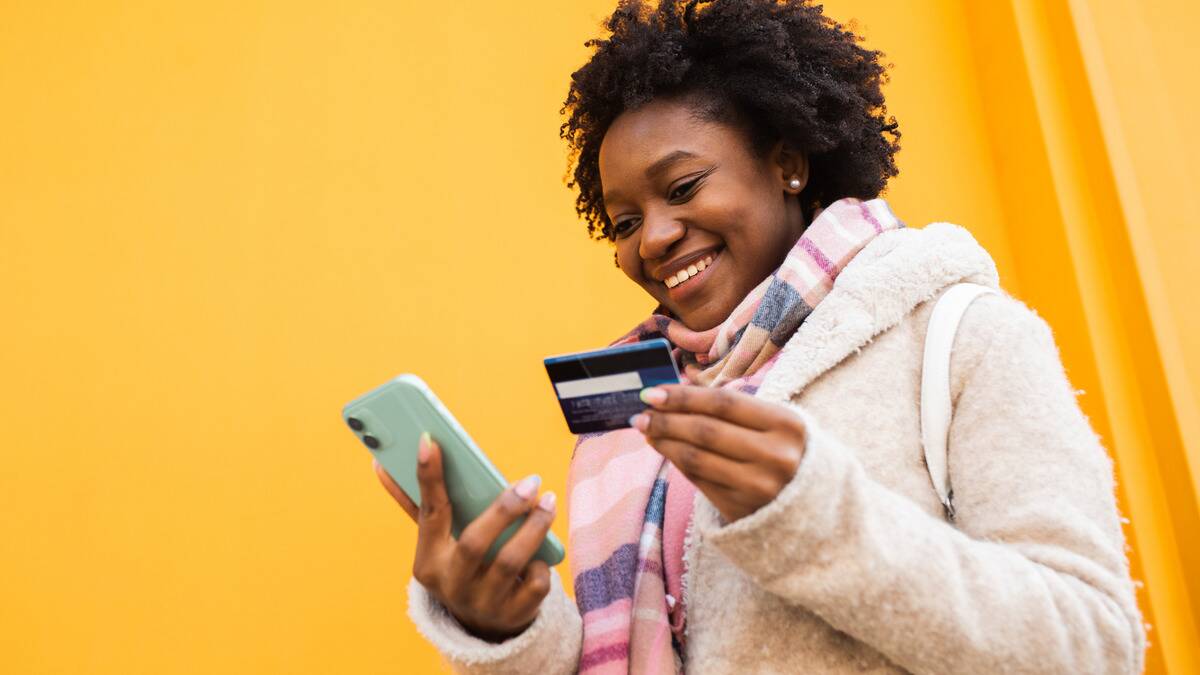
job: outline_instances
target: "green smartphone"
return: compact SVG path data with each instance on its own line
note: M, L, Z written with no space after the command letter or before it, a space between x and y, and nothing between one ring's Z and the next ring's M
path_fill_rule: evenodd
M342 409L343 420L414 503L420 506L420 491L416 471L417 448L420 435L427 430L442 449L443 469L447 493L452 505L452 532L455 538L507 488L508 483L426 384L415 374L403 374L353 400ZM553 566L563 561L564 548L553 532L549 532L533 557ZM524 516L501 533L487 554L489 561L525 521Z

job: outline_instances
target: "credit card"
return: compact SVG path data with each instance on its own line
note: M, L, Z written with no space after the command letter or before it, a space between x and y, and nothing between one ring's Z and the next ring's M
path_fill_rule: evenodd
M577 434L607 431L629 427L629 418L647 407L638 396L641 389L661 384L680 383L679 372L671 354L670 344L664 339L659 338L631 344L543 359L545 366L571 432Z

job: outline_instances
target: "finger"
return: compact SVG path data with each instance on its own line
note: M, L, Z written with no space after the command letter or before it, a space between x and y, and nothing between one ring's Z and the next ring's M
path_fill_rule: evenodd
M510 597L509 605L514 613L518 615L523 620L531 621L536 617L538 609L549 592L551 587L549 566L543 560L534 560L525 568L521 580L514 589Z
M716 417L701 414L673 413L658 411L648 411L643 413L647 418L643 430L648 439L672 439L696 445L738 461L752 461L760 459L763 454L763 444L767 442L762 433L733 424Z
M743 502L747 501L744 495L727 486L697 479L692 481L695 486L726 519L727 523L733 521L726 515L745 508Z
M422 546L436 546L444 543L450 539L452 519L452 507L444 484L442 456L440 448L427 434L423 434L418 446L417 471L421 501L418 517L418 556Z
M534 474L502 492L487 509L463 529L459 536L451 562L451 572L456 578L465 579L473 578L482 566L487 552L500 534L515 521L526 514L533 506L533 499L540 484L540 477Z
M485 574L491 588L503 595L507 595L509 591L518 581L518 577L526 568L544 540L556 513L556 500L554 492L546 492L540 498L537 506L530 514L514 535L503 545Z
M771 430L783 428L790 428L803 432L803 425L798 415L786 406L758 399L751 395L728 388L714 388L686 385L661 385L643 390L641 399L656 409L671 412L682 412L709 415L743 427L758 430Z
M373 464L376 475L387 491L400 505L404 510L414 521L418 520L419 513L418 508L414 502L392 478L376 459Z
M672 463L692 482L703 481L736 491L740 483L739 479L747 474L750 467L744 463L735 461L701 447L682 441L671 439L659 438L650 440L650 445Z

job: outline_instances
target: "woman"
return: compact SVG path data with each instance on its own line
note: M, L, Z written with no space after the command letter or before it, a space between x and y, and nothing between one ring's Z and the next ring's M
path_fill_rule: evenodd
M883 107L880 54L861 48L855 36L807 3L749 0L663 1L655 8L624 1L607 23L612 34L573 77L562 133L575 151L578 209L592 233L614 241L617 266L659 303L655 313L617 343L665 335L685 368L687 383L644 391L650 411L631 420L635 428L581 437L569 469L570 543L576 603L567 598L557 574L531 558L557 510L552 492L538 498L536 476L520 482L454 540L436 445L425 440L418 458L424 508L420 514L381 470L379 478L420 523L409 610L418 627L460 671L478 673L659 672L1130 673L1142 668L1144 640L1114 500L1111 463L1075 402L1047 325L1018 301L1000 294L979 297L966 311L953 346L951 388L955 403L948 444L954 511L943 508L923 460L919 409L923 343L931 307L947 288L960 282L997 286L994 263L965 230L947 223L906 230L878 196L895 170L898 131ZM481 556L501 530L526 513L527 522L489 565Z

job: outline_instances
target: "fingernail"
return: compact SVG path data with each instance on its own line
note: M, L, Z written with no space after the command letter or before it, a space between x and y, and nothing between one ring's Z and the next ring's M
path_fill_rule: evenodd
M542 510L549 512L553 512L556 501L556 494L552 491L548 491L542 495L538 503L538 507Z
M637 430L644 432L648 426L649 420L649 416L643 413L633 415L629 419L629 424Z
M649 387L641 390L639 396L642 401L649 405L659 405L666 401L667 395L666 391L657 387Z
M419 464L424 464L429 460L431 453L431 435L427 432L423 432L419 438L417 459Z
M536 493L540 485L541 477L537 474L533 474L521 480L514 489L514 492L523 499L527 500L533 497Z

